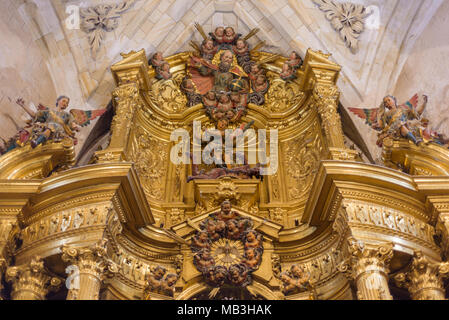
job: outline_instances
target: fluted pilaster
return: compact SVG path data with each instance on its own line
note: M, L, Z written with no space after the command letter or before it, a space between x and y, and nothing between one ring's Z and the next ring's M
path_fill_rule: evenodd
M31 262L21 266L17 266L9 267L6 272L6 281L12 283L12 289L11 298L14 300L44 300L49 291L57 290L60 286L62 282L59 278L50 276L44 266L43 260L38 257L34 257Z
M415 251L413 260L411 265L409 271L395 275L395 282L400 286L406 287L408 289L413 300L445 300L445 291L443 283L443 279L449 276L449 262L437 263L432 263L425 257L421 251Z
M78 248L68 246L64 246L61 248L63 261L73 264L68 268L72 270L72 272L68 277L69 291L67 298L69 300L98 300L102 281L107 277L117 272L117 268L115 264L106 257L106 241L102 241L94 245L88 247Z
M367 246L362 242L349 239L349 251L350 257L345 260L339 267L339 271L344 273L350 279L355 281L357 289L357 296L359 300L392 300L388 285L388 279L389 269L388 265L393 255L393 245L389 243L381 245Z

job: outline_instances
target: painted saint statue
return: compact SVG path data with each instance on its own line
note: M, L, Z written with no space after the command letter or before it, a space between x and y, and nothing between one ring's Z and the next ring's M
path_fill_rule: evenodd
M375 109L371 109L349 108L350 111L366 121L366 124L370 125L375 130L379 131L377 145L382 148L384 138L390 138L394 139L403 138L407 139L418 145L423 142L434 142L438 144L443 144L444 137L433 132L429 129L428 120L422 117L424 111L428 101L428 97L424 94L422 104L419 106L419 97L416 93L411 99L402 105L398 105L395 97L390 95L385 96L379 108Z
M29 142L33 149L48 140L59 141L65 138L70 138L74 140L74 144L78 143L75 137L76 131L79 131L79 126L83 127L89 125L91 121L105 113L107 109L83 111L85 110L72 109L70 112L64 111L68 108L70 100L67 96L59 96L56 101L56 109L52 109L39 104L37 113L26 107L23 99L18 99L17 104L23 108L32 118L28 123L27 131L28 135L20 140L20 145L18 141L16 146L22 146Z

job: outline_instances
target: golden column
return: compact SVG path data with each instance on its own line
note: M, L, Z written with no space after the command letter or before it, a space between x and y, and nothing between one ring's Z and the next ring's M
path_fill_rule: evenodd
M355 280L357 289L357 296L358 300L392 300L388 285L388 278L389 270L388 266L389 262L393 256L393 245L390 243L379 245L366 246L363 242L357 241L351 238L349 241L349 250L350 258L346 259L338 268L340 272L343 272L350 280Z
M126 156L125 154L127 147L131 127L133 122L132 120L136 110L141 102L139 94L139 86L135 83L127 83L129 84L124 84L116 88L113 93L113 100L115 108L115 115L111 124L111 134L112 132L110 143L107 149L96 153L97 161L99 163L123 161L126 161Z
M115 264L107 258L105 245L105 241L100 241L100 242L88 247L80 248L76 248L68 246L64 246L61 248L62 252L62 261L71 263L78 271L69 276L80 286L70 286L67 298L69 300L99 300L99 295L102 281L107 277L111 276L118 270Z
M2 281L3 283L3 276L6 266L6 260L0 257L0 293L3 288ZM3 298L0 294L0 300L3 300Z
M32 258L31 262L21 266L15 266L7 268L6 277L6 282L12 282L12 289L11 298L14 300L44 300L49 291L56 291L60 286L62 282L61 279L50 276L44 266L43 260L38 257Z
M409 271L405 273L401 273L395 276L395 282L400 286L407 287L413 300L445 300L445 291L443 283L443 279L449 277L449 262L439 263L432 263L425 257L421 251L415 251L413 260Z

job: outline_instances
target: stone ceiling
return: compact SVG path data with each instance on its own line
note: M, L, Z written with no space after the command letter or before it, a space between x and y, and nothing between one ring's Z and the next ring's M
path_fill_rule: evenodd
M51 105L58 94L65 94L71 96L71 106L86 110L104 108L110 100L114 84L109 67L121 59L120 53L144 48L149 55L158 49L166 56L190 49L188 42L193 39L199 40L200 36L194 27L196 21L208 32L220 25L232 26L243 35L256 26L261 31L251 40L253 44L263 39L269 45L262 50L285 54L296 49L303 57L308 47L332 53L332 59L343 67L338 84L342 92L341 102L344 107L377 107L385 95L391 93L397 94L400 99L406 99L423 88L411 88L401 75L413 78L404 66L409 67L411 54L416 61L416 43L425 46L419 39L431 21L439 20L431 27L437 30L447 22L444 18L436 19L438 15L444 17L449 15L449 7L440 0L350 0L355 4L363 5L371 15L364 19L365 29L357 40L358 49L349 48L327 18L324 8L315 3L319 0L197 0L193 1L181 0L3 0L0 5L0 24L2 28L0 54L0 82L3 86L0 90L0 121L5 124L0 137L5 138L14 134L15 127L22 125L27 116L13 103L17 97L25 97L27 101L36 104L40 102ZM97 31L96 37L80 28L68 29L66 23L77 22L70 19L71 10L93 8L99 4L114 4L115 16L100 15L109 31ZM373 158L378 158L380 151L375 144L376 133L351 114L351 118L365 141ZM81 145L90 130L85 128L80 137ZM427 63L439 63L430 59ZM395 91L398 83L400 91Z

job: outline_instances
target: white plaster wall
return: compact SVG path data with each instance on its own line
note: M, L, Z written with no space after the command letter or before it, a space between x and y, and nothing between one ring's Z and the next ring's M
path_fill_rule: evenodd
M15 104L17 98L22 97L28 103L32 102L37 105L39 103L50 106L54 105L57 96L50 73L45 62L46 57L42 53L41 49L33 38L17 9L21 5L21 1L6 1L0 1L0 53L0 137L7 139L12 136L17 132L17 128L23 126L29 117L23 110Z
M449 26L449 1L445 1L417 41L406 62L393 92L401 102L405 101L416 93L429 95L429 101L424 115L431 120L432 125L449 136Z

